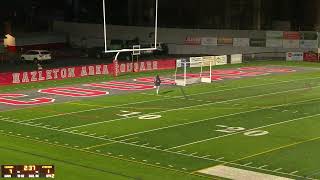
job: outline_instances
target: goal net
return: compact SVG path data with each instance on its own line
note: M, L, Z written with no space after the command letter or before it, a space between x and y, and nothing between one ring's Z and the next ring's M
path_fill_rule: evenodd
M175 81L176 85L183 86L189 85L191 84L198 83L202 82L211 83L211 69L215 62L214 60L214 56L208 56L206 57L192 57L189 59L178 59L175 73L174 78L175 76Z

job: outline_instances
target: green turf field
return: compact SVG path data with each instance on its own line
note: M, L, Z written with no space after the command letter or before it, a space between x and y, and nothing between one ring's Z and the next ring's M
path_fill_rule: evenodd
M270 64L309 67L314 67L309 71L303 71L295 73L271 75L194 85L182 88L186 95L182 94L181 89L177 87L162 89L161 94L157 96L153 91L148 91L103 97L0 112L0 164L54 164L56 169L55 179L71 180L138 179L154 180L217 179L221 178L198 173L196 171L218 165L222 165L295 179L320 179L320 93L320 68L319 64L303 63L296 63L286 64L282 62L264 62L259 64L248 64L244 66ZM50 83L40 83L32 88L51 86ZM69 80L65 84L82 83L78 80L73 81ZM2 92L11 91L14 87L2 88ZM29 89L33 87L29 85L24 89Z

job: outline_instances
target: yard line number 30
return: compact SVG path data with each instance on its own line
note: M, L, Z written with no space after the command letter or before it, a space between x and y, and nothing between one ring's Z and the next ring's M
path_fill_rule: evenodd
M269 134L269 132L268 131L260 130L259 130L246 131L247 130L246 128L242 127L232 127L224 125L217 125L215 126L220 127L224 129L218 129L214 131L220 132L232 134L233 133L239 133L237 132L247 131L243 133L243 135L248 136L253 136L253 137L257 136L261 136Z

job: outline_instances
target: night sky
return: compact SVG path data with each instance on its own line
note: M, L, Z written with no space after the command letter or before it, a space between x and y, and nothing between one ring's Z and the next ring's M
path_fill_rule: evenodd
M252 22L254 6L254 0L231 0L227 1L215 0L159 0L159 25L163 27L202 28L227 29L252 29ZM43 31L50 30L53 20L58 20L89 23L102 23L102 0L7 0L3 0L0 10L0 18L1 22L11 22L14 31ZM312 4L315 0L262 0L261 8L262 20L262 29L270 29L273 21L290 21L292 25L293 29L312 29L315 22L316 10L316 6ZM108 23L113 24L148 26L152 25L150 12L154 12L150 8L150 0L131 0L130 5L127 0L107 0Z

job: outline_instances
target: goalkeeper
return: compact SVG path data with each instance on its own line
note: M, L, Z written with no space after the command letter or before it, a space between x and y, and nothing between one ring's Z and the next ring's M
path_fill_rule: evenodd
M161 86L161 81L159 75L157 75L154 80L154 85L155 85L157 96L159 94L160 84Z

